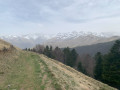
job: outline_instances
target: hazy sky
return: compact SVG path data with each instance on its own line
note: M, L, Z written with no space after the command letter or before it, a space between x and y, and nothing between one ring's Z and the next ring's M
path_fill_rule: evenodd
M45 33L53 33L64 32L79 31L83 31L102 32L115 32L120 33L120 0L0 0L0 34L17 34L36 33L40 32Z

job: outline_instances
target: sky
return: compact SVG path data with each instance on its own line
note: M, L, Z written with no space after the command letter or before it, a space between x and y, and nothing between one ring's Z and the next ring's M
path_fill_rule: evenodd
M19 34L38 33L42 33L51 34L76 31L95 32L108 32L115 33L113 32L120 34L120 0L0 0L0 34L8 35L11 34Z

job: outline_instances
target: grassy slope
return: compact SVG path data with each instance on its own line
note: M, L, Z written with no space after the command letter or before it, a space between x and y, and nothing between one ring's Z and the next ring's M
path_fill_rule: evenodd
M2 47L4 47L8 48L10 45L10 44L0 39L0 50L4 48Z
M0 55L0 73L1 71L0 78L0 89L4 90L8 90L8 85L10 85L10 90L14 90L12 89L19 90L114 90L114 89L108 86L90 78L80 73L73 69L58 62L48 58L47 57L43 55L39 55L34 53L22 51L11 51L11 53L4 53L4 55ZM12 52L12 57L11 55Z
M1 72L5 72L3 73L1 73L0 78L0 89L6 90L8 89L8 85L10 85L10 89L25 90L39 90L43 89L42 90L46 87L50 88L48 89L54 90L54 87L57 88L54 84L55 83L53 78L51 78L51 76L49 72L48 71L47 72L48 68L44 62L42 61L38 55L28 52L27 53L22 51L21 51L16 54L18 54L17 58L11 57L10 57L7 55L8 58L6 58L3 60L7 59L6 63L2 63L7 65L4 66L5 70L1 70L1 69L0 67ZM0 60L3 61L1 58ZM5 69L8 68L7 70ZM8 67L9 65L9 69Z
M35 53L22 51L19 49L10 49L9 48L10 44L4 42L4 44L3 46L3 40L2 42L0 41L1 46L1 50L4 46L8 47L9 50L4 52L3 51L0 51L0 90L113 90L115 89L104 84L86 76L79 72L61 63L51 59L43 55L40 55ZM9 88L7 87L10 86Z

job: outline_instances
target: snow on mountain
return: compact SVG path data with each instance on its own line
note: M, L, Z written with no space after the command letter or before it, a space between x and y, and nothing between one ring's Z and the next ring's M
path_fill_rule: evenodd
M0 38L9 42L18 47L23 48L31 48L35 46L37 44L41 44L45 41L49 39L50 38L49 34L47 37L47 35L36 33L38 34L34 34L20 35L10 35L0 36Z
M73 38L77 38L81 36L85 36L83 37L87 36L91 36L104 37L110 37L114 35L110 33L100 33L86 32L82 31L78 32L74 31L72 32L62 33L54 34L50 35L52 34L48 34L36 33L32 34L20 35L12 35L0 36L0 38L5 39L3 38L9 39L7 38L11 39L18 38L30 39L34 39L35 40L39 38L46 39L47 40L52 38L63 39Z
M4 39L5 38L9 38L10 39L15 38L19 38L30 39L34 39L35 40L39 38L45 39L49 39L53 37L50 35L46 35L38 33L34 33L36 34L32 34L20 35L12 35L0 36L0 38Z
M79 31L81 32L72 31L74 32L62 33L54 34L50 35L52 34L35 33L33 34L19 35L10 35L0 36L0 38L9 42L21 48L31 48L35 46L37 44L51 45L56 46L64 47L68 46L73 47L81 45L87 45L95 43L101 41L106 41L104 40L108 41L105 39L112 37L112 34L106 33L98 33ZM117 38L115 37L114 37L115 39Z
M62 48L67 47L74 48L72 47L82 46L95 44L100 43L108 42L114 40L116 40L120 38L119 36L113 37L113 35L111 35L107 33L108 34L103 33L99 33L87 32L82 32L84 31L79 32L73 31L75 32L62 33L58 33L55 37L48 40L44 42L44 45L52 45L54 47L58 46L58 47Z
M55 38L56 37L58 39L64 39L62 40L67 39L73 38L84 37L90 36L101 37L109 37L113 35L109 35L104 33L100 33L86 32L82 31L78 32L74 31L72 32L64 33L60 33L56 34Z

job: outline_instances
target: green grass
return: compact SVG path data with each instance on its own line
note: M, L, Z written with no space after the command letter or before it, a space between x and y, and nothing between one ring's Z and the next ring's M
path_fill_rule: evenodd
M14 67L10 67L12 68L10 72L8 73L7 78L7 79L4 84L3 88L6 89L8 89L6 87L7 85L11 85L10 89L17 89L18 90L22 88L26 89L34 86L35 85L32 86L32 84L36 84L34 80L35 80L34 77L34 73L33 75L34 71L34 68L33 63L34 65L33 60L36 58L32 58L31 55L26 55L22 52L19 57L18 59L13 66ZM26 85L27 84L29 85Z
M44 71L46 71L43 75L43 77L45 73L47 76L47 78L51 79L52 83L51 81L51 85L55 88L54 89L58 90L62 90L61 87L57 82L57 80L54 76L54 75L49 69L47 65L44 61L45 60L40 59L39 61L44 65ZM45 82L46 82L45 85L47 83L47 79Z
M47 57L43 58L42 56L35 53L22 51L18 51L20 52L17 54L14 53L0 57L1 63L6 65L1 66L3 65L0 66L0 90L8 90L8 85L10 85L10 86L9 90L50 90L62 90L63 86L66 90L73 90L75 86L76 87L79 87L79 83L76 83L76 82L73 77L78 77L79 73L76 71L75 71L69 67L67 67L64 65L63 65L56 61L49 60ZM73 76L68 73L74 72L73 73ZM81 79L83 82L85 78L81 78ZM105 89L106 90L107 90L108 87L104 87ZM3 66L4 66L4 69L1 69ZM80 79L80 78L75 79L77 80ZM75 74L77 75L74 76L74 74ZM104 86L103 84L102 86ZM79 88L77 89L79 90ZM102 90L102 87L101 88Z
M78 72L72 68L65 65L55 60L53 60L43 55L40 55L35 53L23 51L18 48L14 49L9 49L9 51L4 52L0 51L0 90L8 90L8 85L10 86L9 89L10 90L65 90L81 90L79 89L86 90L115 90L115 89L93 79L86 76L79 72ZM1 51L4 47L9 48L10 46L10 44L1 40L0 41L0 49ZM90 89L91 88L93 89Z
M48 68L46 64L43 60L41 60L39 55L29 52L24 52L22 51L19 55L19 57L15 60L14 65L11 65L11 69L4 75L5 74L1 73L0 74L3 74L3 77L7 79L4 79L4 81L2 85L0 85L0 89L4 90L8 90L8 85L10 85L10 90L14 89L19 90L21 89L26 90L43 90L48 87L55 88L56 90L60 90L60 86L57 83L57 81L53 76L51 72ZM43 77L46 75L47 76L43 81ZM2 75L1 76L2 78Z

